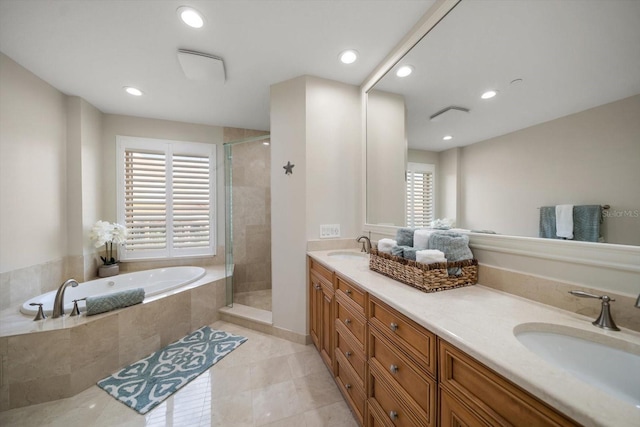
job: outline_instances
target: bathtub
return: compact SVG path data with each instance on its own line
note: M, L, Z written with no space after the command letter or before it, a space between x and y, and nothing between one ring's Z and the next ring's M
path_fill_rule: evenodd
M65 313L69 314L73 307L73 300L91 296L102 295L135 288L145 288L145 298L164 293L191 283L203 277L206 273L204 268L188 266L178 267L161 268L123 274L115 276L84 282L75 287L67 287L64 296L64 303ZM57 291L52 291L27 300L20 308L20 312L26 315L35 316L39 307L28 305L32 303L42 303L45 314L50 315L53 311L53 303ZM80 311L86 311L85 301L78 301Z

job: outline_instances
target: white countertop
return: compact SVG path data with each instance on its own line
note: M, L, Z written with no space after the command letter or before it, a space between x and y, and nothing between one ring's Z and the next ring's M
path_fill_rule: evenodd
M459 348L572 419L586 426L640 426L640 409L576 378L567 372L548 363L519 343L513 332L515 327L527 323L539 323L564 326L603 336L614 337L635 347L640 344L640 333L626 329L616 332L602 330L591 325L593 319L532 301L480 285L470 286L433 293L425 293L370 270L368 266L368 258L356 259L340 259L328 256L331 251L315 251L307 253L315 260L359 285L364 289L442 338ZM640 372L629 373L636 376L640 388Z

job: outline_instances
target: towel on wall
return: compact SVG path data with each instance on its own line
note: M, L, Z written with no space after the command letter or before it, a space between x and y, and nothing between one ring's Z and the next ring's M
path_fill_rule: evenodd
M404 227L398 229L396 235L396 239L398 246L403 246L414 247L414 235L415 229Z
M573 239L574 224L573 220L573 216L574 206L572 205L566 204L564 205L557 205L555 209L556 217L556 235L561 238L569 239Z
M396 246L397 246L397 242L395 240L387 238L383 238L378 241L377 246L378 251L381 252L389 254L393 253L392 252L392 248Z
M133 305L140 303L144 300L145 292L143 288L136 288L134 289L126 290L109 294L89 297L86 298L86 315L89 316L98 314Z
M578 206L574 206L573 213L573 218L574 228L573 232L575 241L581 241L598 242L600 237L600 227L603 219L602 214L602 209L600 205L582 205Z
M544 238L549 238L556 239L556 219L555 206L546 206L540 208L539 236L539 237Z
M429 237L435 232L434 230L424 229L419 229L414 232L413 243L413 247L419 250L427 250L428 246Z

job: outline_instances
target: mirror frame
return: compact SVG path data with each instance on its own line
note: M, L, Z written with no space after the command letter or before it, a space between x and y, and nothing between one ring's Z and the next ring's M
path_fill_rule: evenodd
M640 273L640 246L623 245L617 244L568 241L530 237L469 233L471 247L488 251L597 267L633 273ZM367 93L381 79L433 28L455 7L464 0L437 0L416 24L365 80L360 87L362 111L362 180L361 217L364 231L386 236L394 236L398 227L377 225L367 223L367 139L366 131L367 107Z

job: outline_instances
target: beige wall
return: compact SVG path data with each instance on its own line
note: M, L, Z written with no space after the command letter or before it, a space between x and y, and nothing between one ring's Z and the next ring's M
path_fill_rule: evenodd
M640 212L640 192L637 187L640 182L640 94L632 97L528 128L520 131L464 147L461 161L462 185L461 190L463 227L473 229L490 229L503 234L538 237L539 207L560 204L610 204L610 213L629 211ZM603 225L607 242L639 245L640 241L640 217L636 216L607 217Z
M402 226L406 224L405 210L406 192L406 181L405 177L407 145L405 126L405 102L402 96L381 91L371 90L367 96L367 110L366 114L367 130L367 195L366 199L367 211L367 222L373 224Z
M437 176L437 193L436 198L437 202L436 209L436 218L447 218L456 220L456 226L460 225L460 208L459 191L461 179L460 178L460 148L454 148L439 153L439 172Z
M5 55L0 53L0 273L59 259L65 256L67 243L66 144L66 96L37 77Z

